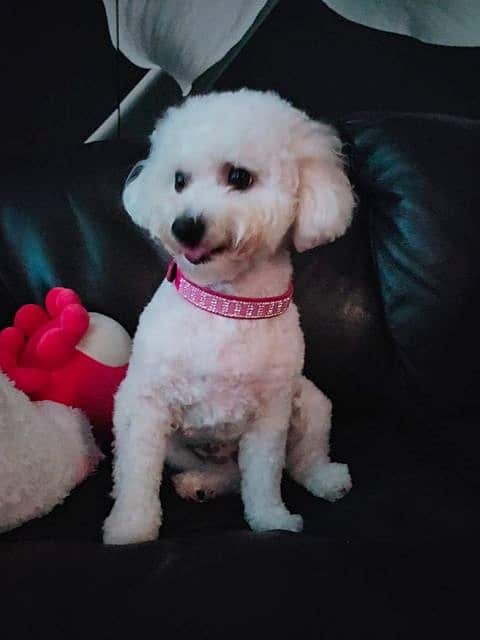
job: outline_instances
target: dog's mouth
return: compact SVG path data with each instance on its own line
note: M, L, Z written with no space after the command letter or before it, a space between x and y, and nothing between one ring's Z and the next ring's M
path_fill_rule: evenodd
M187 261L194 265L205 264L209 262L214 258L226 250L226 245L222 245L216 248L211 249L204 247L199 247L187 249L184 250L183 254Z

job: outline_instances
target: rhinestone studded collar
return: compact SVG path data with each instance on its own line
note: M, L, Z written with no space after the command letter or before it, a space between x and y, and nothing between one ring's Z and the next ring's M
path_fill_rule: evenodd
M172 261L168 268L166 278L168 282L173 283L180 295L191 304L213 314L235 319L265 319L278 316L287 311L293 296L293 285L291 282L286 292L279 296L264 298L254 298L240 297L222 294L207 288L200 287L189 280L185 277L176 263Z

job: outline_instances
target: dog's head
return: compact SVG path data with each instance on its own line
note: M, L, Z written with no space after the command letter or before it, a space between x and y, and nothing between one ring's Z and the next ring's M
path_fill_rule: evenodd
M330 242L344 233L351 219L354 199L351 187L343 168L340 139L330 126L312 120L273 93L240 90L232 93L216 93L190 98L179 107L169 109L157 125L151 137L150 155L130 173L123 195L124 205L134 221L160 240L186 273L195 276L198 282L229 280L248 268L252 260L272 255L292 238L297 250L302 251Z

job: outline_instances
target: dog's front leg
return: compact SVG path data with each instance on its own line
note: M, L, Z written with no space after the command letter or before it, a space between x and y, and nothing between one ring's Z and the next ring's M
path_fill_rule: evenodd
M284 505L281 495L281 480L285 461L286 441L291 411L291 398L287 393L285 398L276 398L269 402L248 432L242 436L239 446L239 465L241 473L241 492L244 505L245 517L251 528L256 531L274 530L278 529L297 532L302 530L303 522L300 515L291 514Z
M114 477L114 490L115 504L104 524L104 543L109 544L126 544L143 542L156 539L161 522L161 507L159 497L159 491L166 452L166 442L171 426L169 410L150 398L130 394L121 388L117 395L114 418L115 444Z

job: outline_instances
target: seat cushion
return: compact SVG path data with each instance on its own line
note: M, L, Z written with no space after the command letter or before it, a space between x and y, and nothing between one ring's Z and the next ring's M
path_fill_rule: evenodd
M352 492L335 505L315 498L288 480L284 484L284 495L289 508L305 516L305 533L250 533L243 518L240 497L224 497L207 504L188 503L175 496L168 474L163 485L164 524L157 542L123 547L106 547L101 544L101 524L110 507L110 464L107 460L96 474L75 490L69 499L49 515L2 536L0 554L2 604L16 637L29 638L34 631L47 630L50 638L82 638L94 628L96 638L123 638L157 629L169 637L240 638L253 629L287 639L297 632L304 638L333 637L346 638L352 633L387 633L387 629L437 632L463 621L468 598L458 586L474 568L468 558L478 535L476 487L452 465L437 465L428 457L429 441L419 447L414 437L403 432L400 423L386 425L377 420L362 420L335 425L334 456L350 462L354 485Z

